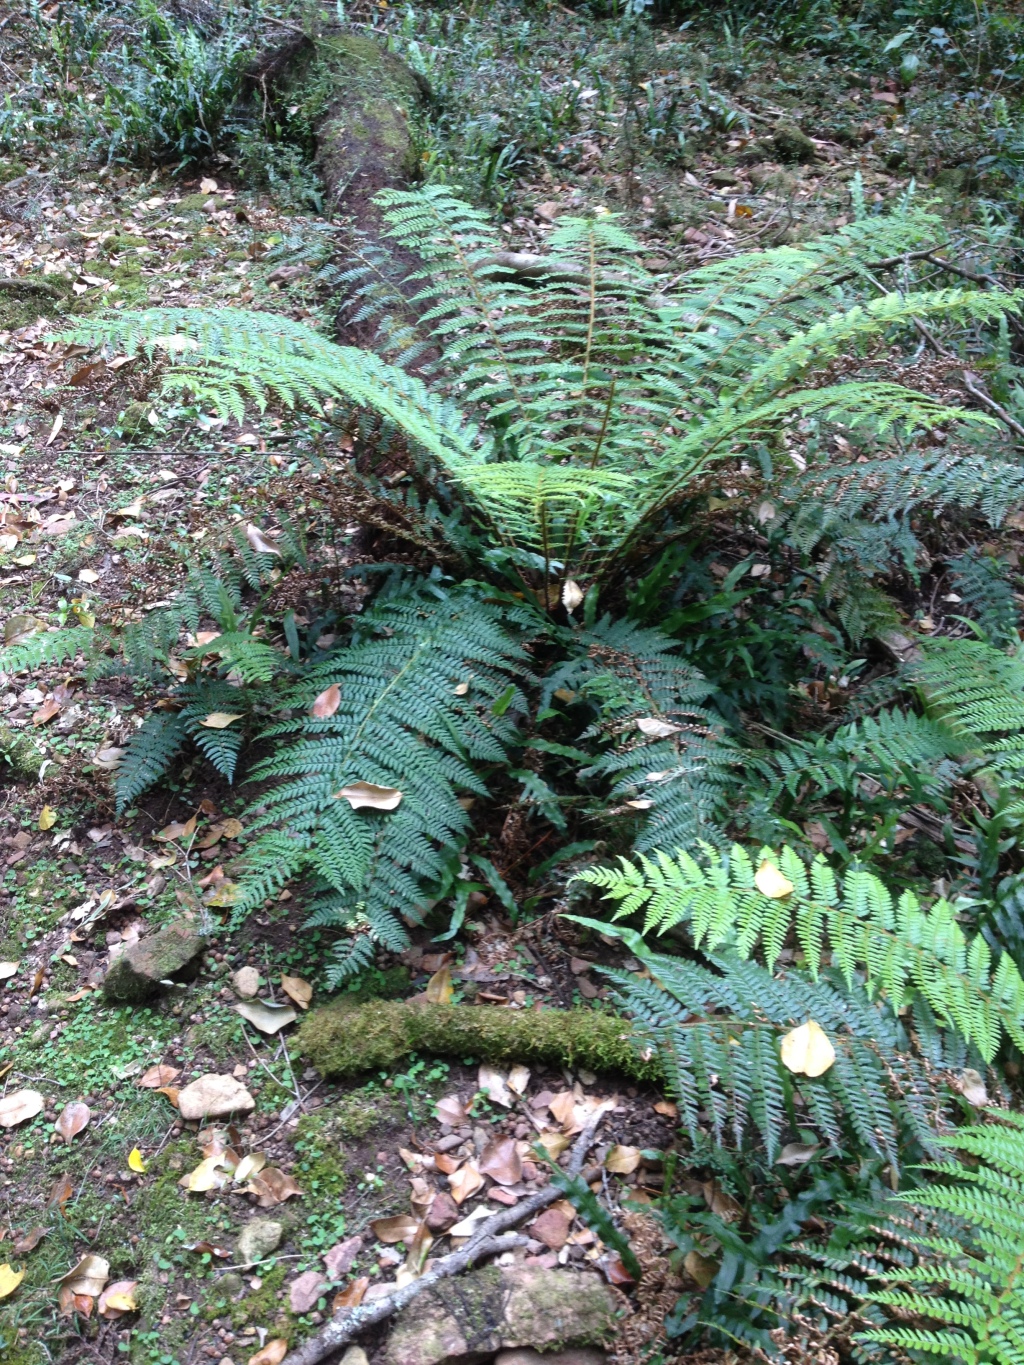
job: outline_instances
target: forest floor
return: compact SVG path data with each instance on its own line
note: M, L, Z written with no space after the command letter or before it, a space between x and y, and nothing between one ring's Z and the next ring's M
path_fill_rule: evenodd
M546 1178L529 1155L537 1131L572 1131L590 1103L614 1097L596 1155L628 1149L605 1185L614 1209L639 1211L661 1184L664 1157L675 1141L671 1104L655 1089L581 1071L538 1070L499 1103L473 1061L418 1058L354 1082L324 1082L288 1050L288 1032L266 1036L238 1016L236 972L252 966L272 998L283 1002L282 976L318 985L325 932L301 929L302 897L286 892L240 930L229 931L230 907L201 904L201 889L227 881L246 840L240 794L197 769L115 821L109 776L115 754L154 700L120 678L88 686L65 667L44 678L0 677L0 725L7 740L28 734L48 760L39 782L7 785L0 813L0 1070L6 1095L27 1088L43 1094L44 1110L0 1139L0 1256L26 1271L5 1312L18 1337L9 1362L131 1359L134 1365L246 1361L271 1339L298 1340L328 1314L335 1294L361 1277L387 1282L404 1259L378 1225L447 1183L431 1164L438 1142L470 1167L505 1136L518 1145L519 1179L483 1182L457 1214L523 1197ZM313 272L281 270L280 243L313 240L329 219L284 207L241 183L230 162L202 177L143 172L39 146L0 162L0 307L0 615L7 644L41 622L125 624L168 602L186 564L233 545L248 526L273 540L285 517L304 526L310 566L281 576L273 602L311 620L323 593L342 591L358 606L363 551L352 527L336 526L331 480L352 442L330 419L276 412L226 422L159 396L160 359L98 362L58 338L62 325L100 307L162 304L272 309L331 328L332 296ZM813 234L847 221L855 176L870 202L893 202L917 179L956 223L971 172L958 163L971 138L970 115L941 79L909 90L839 60L767 52L749 37L705 34L728 88L709 94L700 33L656 29L641 77L621 96L629 54L615 48L600 25L556 6L521 21L501 11L475 20L474 42L487 44L495 24L529 23L523 46L548 119L501 188L509 246L538 251L562 214L602 204L620 212L649 248L648 267L668 279L708 259ZM369 986L381 993L418 994L450 966L454 996L509 1010L600 1002L606 990L592 967L613 950L580 936L543 905L536 918L515 924L495 900L477 909L453 944L436 944L424 929L401 961L382 955ZM112 951L181 913L214 921L204 969L147 1007L108 1006L100 988ZM243 1081L256 1111L226 1137L181 1120L172 1091L211 1071ZM108 1260L110 1281L136 1281L140 1316L66 1314L58 1292L70 1269L89 1254ZM694 149L674 160L649 154L659 86L682 72L709 128ZM186 1193L178 1183L224 1140L262 1157L295 1183ZM528 1250L540 1265L601 1262L595 1236L570 1220ZM517 64L472 65L468 59L450 75L450 97L479 69L489 73L474 98L482 109L514 105ZM284 1222L281 1244L249 1268L236 1259L237 1230L258 1210ZM641 1292L635 1326L623 1332L622 1361L665 1349ZM8 75L23 75L30 45L14 24L0 35ZM86 1127L62 1138L58 1116L75 1102L89 1107ZM434 1102L455 1095L465 1116L441 1125ZM37 293L2 289L4 279L41 282ZM662 1247L647 1238L650 1265Z

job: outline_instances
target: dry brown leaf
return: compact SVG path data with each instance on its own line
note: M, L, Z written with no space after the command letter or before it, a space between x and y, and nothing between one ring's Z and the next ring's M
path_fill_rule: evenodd
M791 1143L784 1145L775 1163L776 1165L793 1166L801 1165L811 1160L820 1149L818 1144Z
M44 725L58 715L62 709L59 703L51 696L32 716L32 725L38 727Z
M112 1283L104 1289L99 1298L97 1306L98 1315L106 1320L114 1320L126 1313L137 1311L135 1296L138 1282L133 1280L123 1280Z
M726 1224L738 1221L743 1215L743 1209L738 1201L721 1188L716 1180L711 1180L703 1183L702 1190L705 1201L709 1209Z
M307 1009L312 999L313 993L313 986L302 978L282 975L281 980L281 987L291 1000L303 1010Z
M525 1094L530 1078L531 1072L526 1066L519 1064L512 1067L507 1078L507 1087L515 1094L520 1097Z
M718 1262L711 1257L704 1255L695 1249L691 1249L685 1256L683 1263L685 1271L702 1289L707 1289L714 1279L718 1271Z
M246 539L255 552L281 556L281 550L257 527L251 524L247 524L245 530Z
M604 1163L607 1170L613 1174L626 1175L633 1173L640 1165L642 1158L640 1148L617 1144L610 1149Z
M336 1295L332 1304L332 1313L336 1314L343 1309L349 1309L357 1307L361 1304L370 1284L369 1277L359 1277L353 1281L343 1290Z
M44 1109L44 1098L37 1090L23 1089L12 1093L0 1099L0 1126L10 1128L18 1125L34 1117Z
M448 1175L452 1174L462 1163L463 1158L454 1157L450 1154L446 1153L435 1153L434 1158L434 1163L437 1170L443 1174Z
M511 1107L513 1102L512 1096L508 1090L504 1074L496 1069L486 1064L482 1064L478 1071L478 1088L493 1102L506 1107Z
M250 1182L247 1191L257 1194L259 1207L264 1208L274 1207L292 1197L299 1197L304 1193L292 1176L275 1167L267 1167Z
M225 729L241 718L243 713L233 713L214 711L205 716L200 723L204 728Z
M460 1205L468 1198L475 1194L483 1187L484 1181L475 1161L467 1161L459 1169L448 1176L449 1185L455 1202Z
M408 1244L415 1236L420 1226L420 1220L409 1214L401 1214L396 1216L377 1220L370 1224L371 1230L378 1241L387 1244L395 1244L400 1242Z
M288 1343L286 1339L276 1338L267 1342L260 1351L249 1357L247 1365L279 1365L288 1351Z
M969 1104L976 1108L986 1108L990 1102L983 1077L978 1071L972 1068L965 1068L961 1073L959 1080L959 1087L962 1094Z
M13 1242L13 1251L18 1255L23 1255L31 1252L47 1234L48 1230L45 1226L36 1226L28 1231Z
M513 1185L518 1183L522 1176L522 1165L514 1138L506 1137L491 1141L480 1156L478 1164L481 1173L492 1178L499 1185Z
M451 1095L441 1098L435 1105L434 1112L439 1121L453 1127L461 1125L467 1118L468 1112L458 1095Z
M65 1175L59 1175L52 1185L46 1201L46 1207L56 1207L62 1215L66 1205L74 1191L74 1186L69 1176Z
M98 1296L102 1291L109 1276L109 1263L103 1256L89 1252L61 1278L61 1283L74 1295Z
M180 1178L178 1183L182 1188L190 1192L201 1193L225 1188L232 1180L235 1163L226 1161L226 1153L221 1153L204 1158L194 1170Z
M175 1108L179 1108L179 1103L180 1087L170 1086L162 1086L155 1089L154 1093L164 1095Z
M335 714L340 704L341 696L341 689L337 683L331 685L318 695L310 709L310 714L313 718L322 719L329 718Z
M168 842L181 839L190 839L195 832L198 819L194 816L186 822L172 822L156 833L153 837L156 841Z
M259 1174L266 1167L267 1159L266 1154L257 1152L246 1155L238 1164L233 1175L234 1182L240 1184Z
M445 1005L450 1004L453 998L454 990L450 967L446 964L431 976L426 986L425 992L428 1003Z
M137 1081L137 1085L143 1088L156 1089L169 1086L181 1073L181 1069L165 1064L158 1064L149 1068Z
M353 810L365 807L378 810L389 811L396 809L403 799L403 793L397 789L377 785L369 782L358 781L345 786L335 794L336 799L346 799Z
M536 1139L545 1149L553 1160L557 1160L559 1156L567 1150L570 1145L570 1136L556 1130L543 1130Z
M660 1100L653 1105L654 1111L663 1116L673 1120L678 1119L678 1107L676 1103L664 1100Z
M556 1095L549 1101L548 1108L553 1118L563 1127L571 1126L574 1117L577 1100L575 1095L570 1089Z
M75 1136L84 1130L89 1123L91 1116L91 1111L85 1103L79 1101L67 1104L58 1117L55 1123L55 1129L69 1146Z

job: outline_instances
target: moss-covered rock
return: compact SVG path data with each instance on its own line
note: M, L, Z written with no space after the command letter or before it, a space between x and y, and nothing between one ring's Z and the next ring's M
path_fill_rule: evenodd
M198 972L206 941L192 926L182 921L173 921L125 950L109 968L103 983L104 994L108 1000L132 1004L141 1002L159 993L165 981L186 981L194 979Z
M579 1066L596 1071L616 1071L644 1079L660 1075L656 1060L643 1057L627 1021L592 1010L511 1010L463 1005L432 1005L419 1002L376 1001L361 1004L342 1001L313 1012L301 1025L297 1038L300 1051L323 1076L353 1075L368 1069L388 1067L410 1052L460 1056L495 1062L535 1062L567 1066Z
M0 722L0 767L7 769L7 774L19 781L36 781L44 756L29 736L21 733Z

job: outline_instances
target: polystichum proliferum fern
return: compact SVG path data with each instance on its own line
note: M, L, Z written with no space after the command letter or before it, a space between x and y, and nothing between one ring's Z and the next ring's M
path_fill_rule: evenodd
M941 899L928 908L909 890L894 898L878 877L862 868L851 868L840 880L821 856L808 866L787 846L777 856L769 849L760 850L759 866L777 867L783 878L768 895L758 887L758 870L744 849L735 844L726 855L705 845L703 862L682 851L673 859L662 853L580 873L579 880L600 887L615 905L617 919L644 910L646 932L663 932L685 923L695 945L710 953L727 949L746 959L759 951L768 967L777 963L788 935L793 932L813 980L821 973L826 952L850 989L860 977L871 995L883 996L893 1012L920 1003L989 1061L994 1057L1004 1033L1024 1049L1024 981L1009 953L993 953L981 933L969 937L957 921L957 906ZM646 952L642 938L632 933L636 952ZM591 927L608 928L588 919ZM788 884L789 894L777 894Z
M937 1141L939 1147L964 1154L970 1165L949 1162L926 1167L932 1178L927 1186L895 1197L948 1226L952 1220L963 1229L957 1237L937 1228L934 1235L917 1239L918 1264L889 1271L884 1288L870 1293L869 1301L895 1311L899 1322L860 1334L860 1341L885 1344L916 1358L962 1361L967 1365L1020 1365L1024 1358L1024 1239L1020 1212L1024 1203L1024 1116L1000 1110L991 1124L970 1126Z
M992 426L993 420L886 381L850 380L820 387L813 378L825 360L929 319L986 323L1020 307L1017 295L972 289L917 290L905 280L881 293L870 263L895 258L941 236L937 219L917 210L861 219L818 243L754 252L691 273L668 295L639 262L640 246L611 217L563 218L549 238L551 257L526 281L505 265L500 231L485 216L437 184L415 192L386 191L379 197L393 242L424 262L405 282L420 332L438 357L426 380L362 350L339 346L281 315L225 310L156 309L91 319L74 329L77 342L162 354L165 391L187 390L200 402L239 417L249 402L315 406L324 398L340 398L392 420L433 468L434 480L459 491L476 521L504 551L506 567L547 597L566 578L597 579L643 541L710 462L738 455L778 433L795 417L864 431L879 440L961 419Z
M398 951L408 943L405 924L420 922L435 898L448 893L460 870L459 853L471 825L461 797L487 794L480 768L504 764L517 732L511 716L527 707L518 685L526 670L520 642L531 619L508 605L487 604L469 589L438 601L423 597L378 604L359 619L357 637L305 671L300 682L278 696L277 705L293 715L264 729L264 738L275 741L273 754L253 768L253 780L275 780L250 828L264 831L246 853L247 873L240 911L258 903L298 874L312 874L324 892L310 922L346 926L356 932L327 970L331 984L372 958L377 943ZM357 782L401 792L401 802L390 811L355 807L338 793ZM338 688L334 713L319 718L310 712L315 699L331 687Z

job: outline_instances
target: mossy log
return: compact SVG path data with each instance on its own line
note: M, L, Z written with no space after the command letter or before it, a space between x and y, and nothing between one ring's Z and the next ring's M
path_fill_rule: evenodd
M619 1072L641 1080L654 1080L662 1075L657 1060L639 1047L630 1023L622 1019L588 1009L516 1010L464 1005L432 1005L420 1001L370 1001L361 1003L341 1001L313 1012L303 1023L296 1038L300 1052L324 1077L339 1077L390 1066L412 1052L463 1057L494 1063L532 1063L584 1068L597 1072Z

